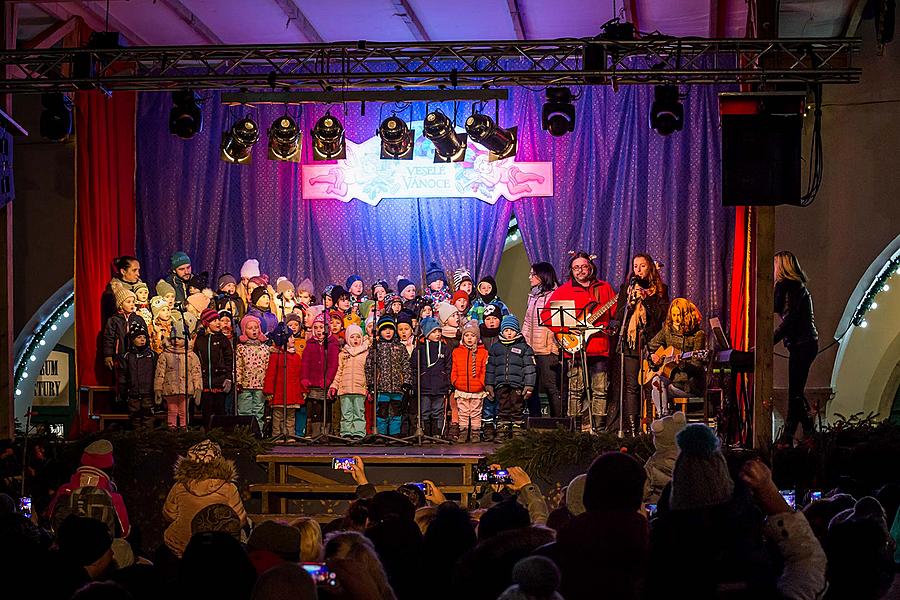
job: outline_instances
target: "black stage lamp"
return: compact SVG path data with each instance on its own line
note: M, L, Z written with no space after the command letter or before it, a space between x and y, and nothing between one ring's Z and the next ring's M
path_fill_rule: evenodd
M414 141L414 133L403 120L395 115L392 115L382 121L378 128L377 133L381 139L381 159L406 160L412 160Z
M311 132L313 143L314 160L334 160L346 158L345 134L344 129L340 121L329 113L325 113L315 124Z
M221 157L224 161L236 164L249 164L252 158L251 151L254 144L258 141L260 133L257 124L249 117L245 117L234 124L229 131L224 132L221 147Z
M575 108L572 102L572 96L569 88L551 87L546 90L547 101L542 107L542 128L555 137L560 137L575 130Z
M61 93L45 93L41 95L42 112L40 120L40 132L43 137L53 141L63 141L71 134L73 122L72 115L72 104L68 97Z
M501 128L487 115L480 113L475 113L468 118L465 125L466 130L472 140L489 150L491 161L508 158L515 155L517 148L517 127Z
M172 93L173 106L170 111L169 122L169 132L183 139L189 139L203 130L203 114L198 102L198 96L191 90L186 89Z
M467 133L457 133L453 124L447 116L440 110L435 110L426 116L424 124L424 136L431 141L435 148L434 163L441 163L459 162L464 160L467 147Z
M301 156L301 132L293 118L285 114L274 121L268 131L268 159L273 160L291 162L300 162Z
M681 131L684 123L684 108L680 101L678 87L673 85L660 85L654 87L654 101L651 108L649 118L650 127L662 135L669 135L675 131Z

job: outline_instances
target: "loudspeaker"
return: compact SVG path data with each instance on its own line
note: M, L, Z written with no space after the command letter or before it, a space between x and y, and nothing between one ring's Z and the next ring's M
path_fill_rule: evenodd
M255 417L247 415L214 415L210 418L209 425L209 429L221 428L225 431L232 431L236 428L247 428L256 438L261 438L261 433L257 419Z
M751 205L772 206L782 204L800 205L801 191L801 147L804 95L795 93L775 93L771 94L733 94L720 96L720 106L722 142L721 173L723 206Z
M572 432L580 429L580 417L528 417L526 424L527 430L546 431L554 431L560 428Z

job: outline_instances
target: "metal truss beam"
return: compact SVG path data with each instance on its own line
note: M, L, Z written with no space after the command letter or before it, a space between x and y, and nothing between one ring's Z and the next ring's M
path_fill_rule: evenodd
M105 89L166 90L183 87L270 91L304 88L328 91L370 88L411 88L585 85L585 77L616 85L636 84L791 83L856 83L862 70L851 66L851 55L860 49L859 39L827 38L765 40L726 39L650 38L636 41L578 40L463 42L305 44L284 46L200 46L134 47L108 50L76 49L21 50L0 52L0 72L27 72L27 77L0 79L0 93L33 93L51 90L64 91L101 87ZM69 67L83 55L91 55L96 66L94 77L77 78ZM583 71L582 59L586 51L601 56L602 70Z

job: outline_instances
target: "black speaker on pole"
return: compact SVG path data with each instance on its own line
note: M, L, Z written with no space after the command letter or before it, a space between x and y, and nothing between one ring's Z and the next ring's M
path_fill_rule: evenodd
M771 206L783 204L799 205L801 196L801 147L805 94L801 92L773 92L769 93L724 93L719 96L722 139L721 174L723 206L751 205L758 206Z

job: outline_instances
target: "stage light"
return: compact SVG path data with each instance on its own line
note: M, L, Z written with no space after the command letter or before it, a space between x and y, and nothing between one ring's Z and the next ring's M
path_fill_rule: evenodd
M301 156L301 131L292 117L286 114L274 121L268 131L269 146L268 159L273 160L291 162L300 162Z
M314 160L334 160L346 158L345 134L344 129L340 121L328 112L316 122L311 132L313 143Z
M406 160L412 160L414 141L414 131L409 129L408 125L400 118L395 115L392 115L382 121L378 128L377 133L381 139L381 159Z
M257 124L249 117L245 117L234 124L229 131L224 132L221 147L221 157L224 161L236 164L247 164L251 162L251 150L253 146L259 139L259 130Z
M40 132L43 137L53 141L64 141L71 134L73 122L72 117L72 104L68 97L60 93L46 93L41 95L41 102L43 109L40 120Z
M551 88L546 89L547 102L542 107L542 128L555 137L560 137L574 130L575 122L575 108L572 102L572 95L568 88Z
M435 148L434 163L443 163L464 161L467 147L467 134L456 132L453 124L447 116L440 110L435 110L426 116L424 124L424 136L431 141Z
M661 135L668 135L674 132L682 130L684 121L684 108L680 101L678 87L673 85L660 85L654 87L654 98L649 117L650 127L655 130Z
M172 93L173 106L170 111L169 122L169 132L183 139L191 138L203 130L203 114L198 102L198 98L195 92L186 89Z
M517 127L502 129L487 115L480 113L475 113L468 118L465 125L466 130L472 140L491 151L490 157L491 161L508 158L515 155L517 147Z

